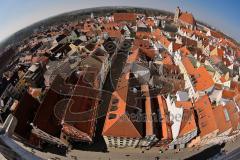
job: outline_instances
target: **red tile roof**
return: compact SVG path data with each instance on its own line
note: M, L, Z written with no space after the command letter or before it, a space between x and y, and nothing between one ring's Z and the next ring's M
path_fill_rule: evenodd
M240 93L238 93L234 98L234 100L236 104L236 105L240 107Z
M222 38L222 34L217 31L211 30L210 29L211 36L215 37L216 38Z
M45 56L40 56L42 57L33 57L32 59L32 63L40 63L47 64L49 60L49 58Z
M183 27L180 28L182 32L186 33L191 36L193 35L194 31Z
M224 50L219 48L217 48L217 50L218 56L223 57L224 53Z
M212 108L211 103L208 96L206 95L204 96L199 98L195 103L195 107L197 111L198 116L198 120L200 132L200 136L202 137L211 133L217 130L218 130L217 124L215 120L214 114Z
M27 93L25 93L22 98L13 112L13 114L17 119L18 120L17 125L15 129L15 133L23 138L28 139L30 136L32 127L30 124L33 120L39 106L39 102L30 95Z
M154 133L152 113L151 98L149 93L149 89L148 85L141 85L141 90L146 97L145 104L145 108L146 118L145 123L146 121L146 136L151 135L155 134Z
M210 57L214 63L215 64L217 64L221 62L222 60L220 59L222 58L216 55L211 55Z
M95 81L96 83L92 84L95 86L92 86L85 81L90 79L85 79L87 76L96 77L97 73L97 71L87 70L88 71L83 71L82 75L80 75L70 100L67 105L67 106L62 122L64 126L64 130L62 130L63 132L69 136L73 136L71 138L78 140L86 140L91 142L94 134L95 128L96 116L97 108L98 104L97 95L94 95L95 99L90 98L88 97L93 96L91 93L91 89L88 88L96 88L98 83L96 78ZM75 130L73 132L77 134L72 134L71 132L66 129ZM85 92L83 96L82 92ZM84 91L83 90L84 87Z
M236 58L240 58L240 50L237 50L236 54Z
M156 39L160 39L161 35L161 30L158 28L152 32L152 34L155 40Z
M134 46L144 48L150 48L150 44L149 40L139 39L135 39L133 43Z
M161 116L161 130L162 140L165 140L172 139L172 134L170 122L170 117L169 119L167 105L165 100L162 96L158 95L157 97L159 105L159 108Z
M113 92L109 107L108 113L107 113L105 122L102 134L105 136L121 137L138 138L142 138L142 133L139 132L137 128L131 120L126 113L127 107L126 100L127 102L128 86L129 72L122 74L118 81L117 87L115 91ZM115 107L117 108L112 108Z
M234 103L235 102L230 102L228 103L224 106L227 110L229 114L230 119L232 126L233 130L235 130L239 129L240 122L240 118L237 108Z
M135 47L133 47L132 52L133 53L129 55L127 61L127 63L132 63L136 61L139 57L139 48Z
M73 139L76 140L81 141L79 140L84 141L90 142L92 141L92 137L90 137L87 133L83 132L82 131L77 129L71 125L67 124L63 124L62 132Z
M140 48L141 53L145 54L146 56L152 59L156 56L157 52L156 54L156 50L152 49L150 49Z
M232 128L232 125L230 119L229 120L225 118L228 118L225 116L224 109L226 113L227 112L228 112L225 107L221 106L216 106L215 108L214 106L213 112L215 119L216 122L219 130L219 133L222 133L226 131L231 128Z
M163 35L162 36L161 35L159 39L158 39L163 46L167 48L168 48L171 42Z
M194 74L195 70L195 69L188 57L184 57L182 60L182 62L184 66L185 67L188 74Z
M240 92L240 83L235 81L231 81L230 88L231 90L235 90L239 92Z
M145 23L146 23L147 26L151 26L151 27L155 26L154 20L152 19L148 19L150 18L146 19Z
M105 33L106 31L110 37L119 38L120 38L122 34L120 28L124 25L121 23L109 22L111 23L107 23L103 24L104 29Z
M222 98L227 99L233 99L236 94L234 90L228 90L224 89L222 93Z
M189 49L185 46L182 47L178 50L182 53L183 57L184 57L190 54L191 53Z
M186 37L183 37L182 40L183 45L185 45L191 47L197 47L197 41L191 39Z
M36 98L40 96L42 92L42 89L40 88L32 88L30 87L28 91L28 92L32 97Z
M163 64L166 65L173 65L173 61L172 57L168 54L165 54L164 59L162 61Z
M183 22L193 25L197 24L196 23L196 22L192 14L190 13L185 12L181 13L178 19Z
M220 90L222 90L223 86L222 84L216 83L215 82L215 87L214 85L215 89Z
M173 51L172 49L173 53L174 52L181 48L182 46L182 44L174 43L173 41L172 46Z
M176 106L176 107L180 107L185 109L189 109L193 107L193 106L192 102L188 101L177 101L175 102Z
M135 38L138 39L146 39L151 38L151 33L150 32L138 31L137 30Z
M113 13L114 20L115 22L124 21L128 21L132 22L136 21L137 16L136 15L135 13Z
M220 81L223 83L227 81L225 78L224 74L222 77L221 75Z
M194 71L194 76L197 82L195 86L195 89L198 91L202 91L208 89L214 85L214 82L212 77L208 72L204 66L202 66L198 68Z
M202 38L207 39L207 37L205 33L198 30L194 30L194 34L196 34L196 35L201 37Z
M194 110L192 109L184 109L183 111L183 115L182 119L179 133L178 137L181 137L187 134L196 130L197 130L197 127L194 114Z
M60 137L61 127L62 129L61 123L62 117L56 117L55 110L55 105L61 100L65 97L65 96L59 93L54 89L51 87L47 92L45 97L44 98L43 102L40 106L34 119L33 124L40 129L49 134L56 137ZM56 76L52 84L52 86L57 86L60 88L62 88L58 86L65 80L60 77L61 76ZM63 107L63 111L65 110Z

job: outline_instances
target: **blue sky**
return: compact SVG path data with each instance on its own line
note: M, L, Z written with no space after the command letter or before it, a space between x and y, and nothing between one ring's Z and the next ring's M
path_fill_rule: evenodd
M240 0L101 0L36 0L5 0L0 3L0 41L1 41L13 33L33 23L46 18L65 12L86 8L96 7L103 6L130 6L147 7L152 8L161 9L174 12L176 7L179 6L183 9L193 13L196 18L197 19L207 23L221 30L225 33L229 35L239 41L240 41Z

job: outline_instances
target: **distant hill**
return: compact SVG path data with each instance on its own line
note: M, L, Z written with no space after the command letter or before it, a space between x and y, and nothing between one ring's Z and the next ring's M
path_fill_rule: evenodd
M163 15L173 16L175 14L174 13L162 10L155 9L149 8L121 6L116 7L110 6L106 6L108 7L100 7L83 9L65 13L57 15L58 16L51 17L38 22L31 25L18 31L2 42L0 44L0 55L4 50L7 46L11 45L15 46L33 34L34 30L40 28L41 26L45 27L49 26L68 22L72 22L76 21L89 17L91 13L98 16L105 15L108 13L110 14L114 12L133 12L146 14L147 16L158 15L162 14ZM209 27L211 26L201 22L198 22ZM231 38L235 43L236 41ZM227 37L229 36L224 35Z

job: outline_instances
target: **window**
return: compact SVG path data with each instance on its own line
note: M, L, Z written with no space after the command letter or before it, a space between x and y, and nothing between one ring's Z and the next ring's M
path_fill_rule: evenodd
M109 114L108 118L111 119L115 119L117 115L115 114L111 114L113 113Z
M119 108L117 106L111 106L110 111L115 111Z

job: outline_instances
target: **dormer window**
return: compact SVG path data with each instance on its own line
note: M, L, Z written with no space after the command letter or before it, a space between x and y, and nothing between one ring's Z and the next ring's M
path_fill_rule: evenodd
M115 114L111 114L113 113L109 114L108 119L115 119L117 115Z
M115 111L119 108L117 106L111 106L110 111Z
M112 105L117 105L119 101L118 99L113 99L112 101Z

